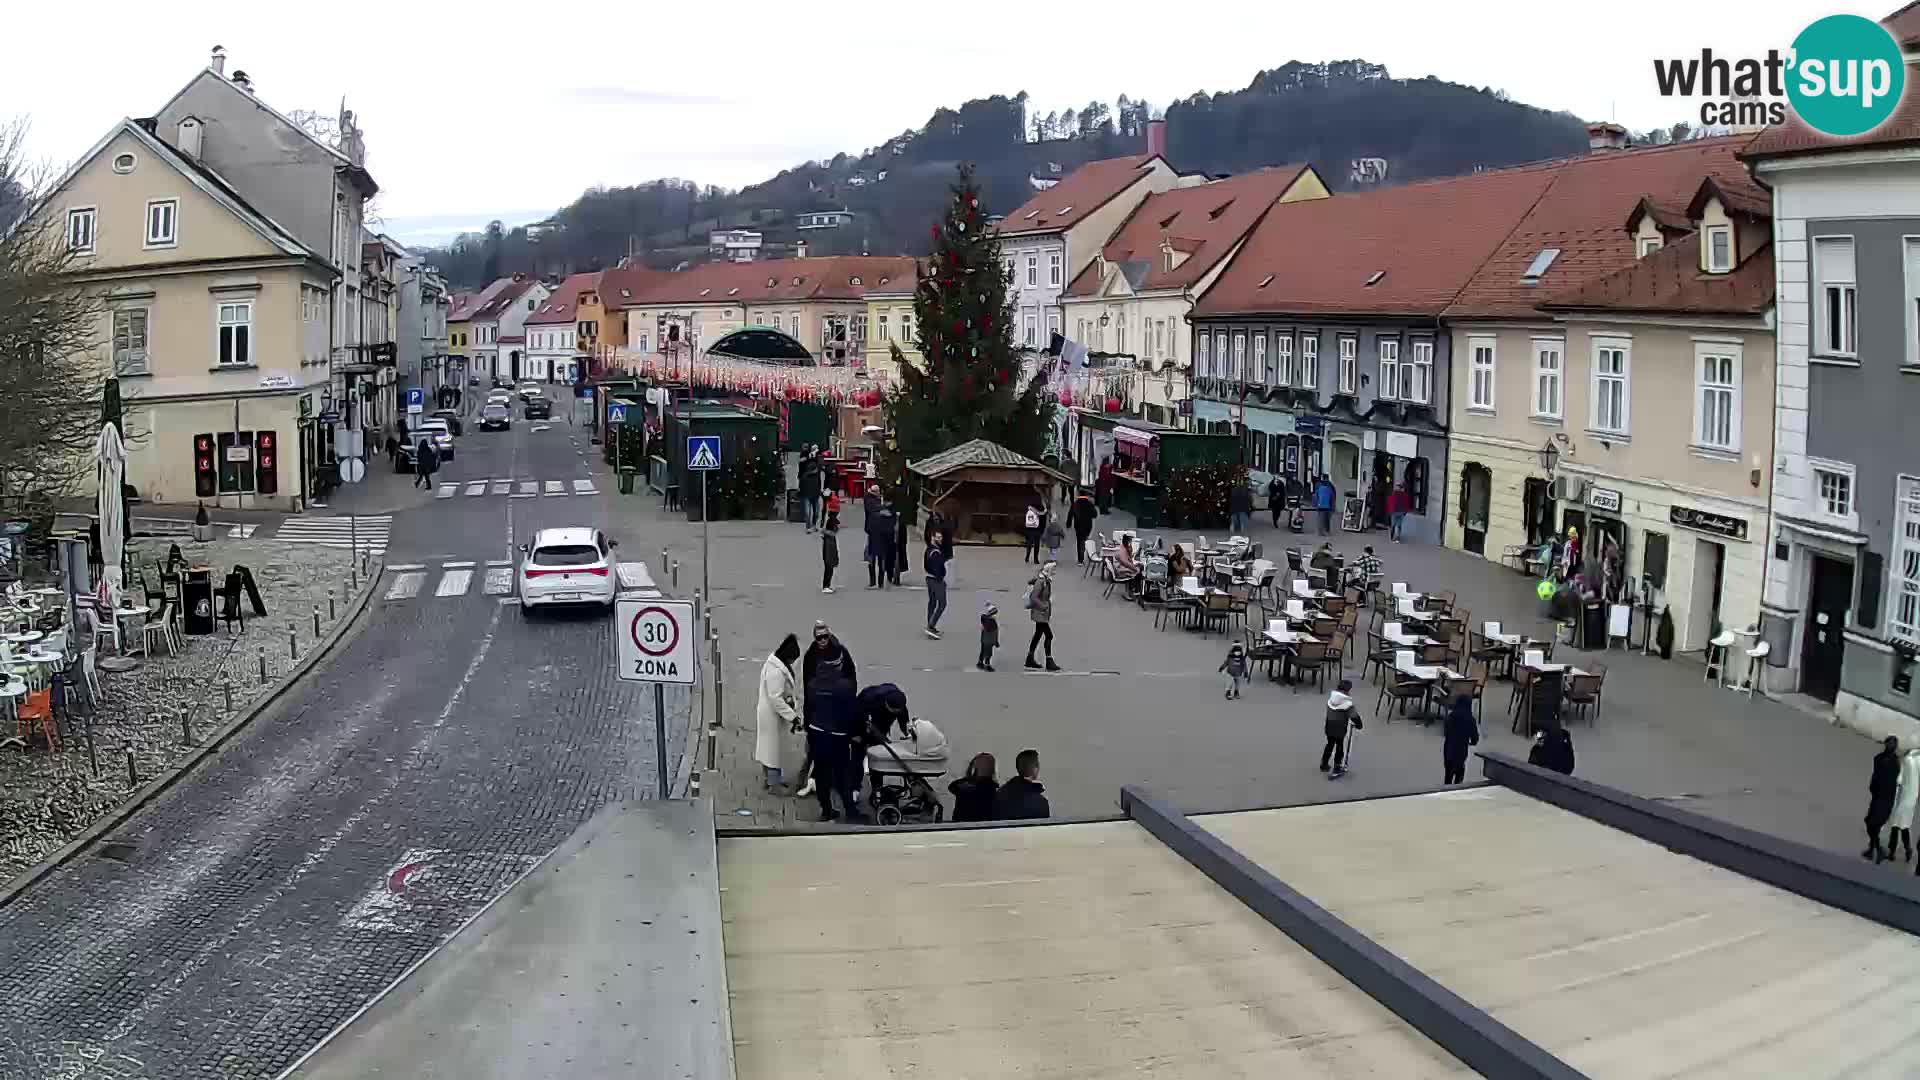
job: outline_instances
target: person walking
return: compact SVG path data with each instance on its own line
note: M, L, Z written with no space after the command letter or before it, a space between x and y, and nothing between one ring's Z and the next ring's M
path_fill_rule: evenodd
M1913 748L1901 755L1893 809L1889 821L1889 835L1887 845L1887 854L1890 861L1896 854L1896 848L1904 845L1904 851L1898 854L1902 861L1911 861L1913 854L1911 833L1916 806L1920 796L1920 748Z
M822 487L822 463L817 449L811 444L806 444L802 449L799 464L799 491L806 529L810 533L816 528Z
M766 790L773 791L782 784L782 734L799 732L801 725L792 666L802 655L796 636L788 634L764 662L757 696L755 759L763 767Z
M1452 700L1444 725L1443 740L1443 757L1444 783L1450 785L1462 782L1470 746L1477 745L1479 738L1479 724L1474 714L1471 693L1464 690Z
M994 820L996 798L999 788L995 775L996 761L991 753L982 752L972 757L963 776L949 784L949 790L954 796L954 809L950 820L957 822L978 822Z
M994 672L991 662L993 652L999 645L999 627L997 619L998 611L997 606L990 601L985 604L980 617L980 630L978 666L981 671Z
M1089 493L1083 489L1078 491L1069 511L1075 538L1075 545L1078 561L1084 563L1087 557L1087 541L1091 535L1098 512L1097 506Z
M1335 490L1329 479L1323 474L1316 482L1314 490L1314 501L1319 527L1319 534L1323 536L1330 535L1335 498Z
M1891 816L1897 791L1900 763L1897 737L1889 735L1884 739L1882 750L1874 756L1869 783L1869 806L1864 819L1870 845L1861 855L1876 863L1885 861L1892 856L1881 851L1880 832Z
M896 493L900 501L894 508L893 542L890 554L891 584L898 586L902 584L902 576L905 572L908 558L909 522L912 506L906 502L906 489L903 485Z
M1029 748L1020 751L1015 758L1016 775L999 788L995 801L995 817L999 820L1024 820L1045 819L1050 817L1050 806L1044 794L1045 788L1039 781L1039 755L1037 750Z
M1285 486L1281 477L1276 473L1271 477L1266 489L1266 494L1273 528L1277 530L1281 527L1281 516L1285 508L1286 497Z
M1226 673L1227 678L1225 698L1230 700L1240 698L1248 676L1248 663L1245 645L1237 642L1230 647L1229 652L1216 671Z
M1101 461L1096 474L1095 489L1097 507L1102 513L1111 512L1114 489L1116 484L1111 459Z
M1025 547L1023 562L1040 563L1039 548L1045 511L1036 495L1030 502L1025 512L1023 523L1023 535Z
M865 523L869 572L869 588L884 588L893 576L891 567L894 542L894 513L891 507L876 498L869 501Z
M840 560L838 544L839 523L836 516L828 520L821 529L823 577L822 594L833 594L833 577Z
M1320 771L1327 773L1330 780L1345 775L1350 734L1364 726L1356 711L1355 703L1350 695L1353 685L1350 679L1342 679L1328 696L1324 721L1325 742L1319 764Z
M1253 493L1247 482L1243 479L1234 484L1229 493L1230 528L1234 534L1244 536L1248 528L1250 516L1253 509Z
M1063 522L1056 516L1050 515L1043 532L1043 540L1047 547L1049 561L1058 561L1058 549L1065 540L1066 532Z
M937 534L928 544L923 555L924 583L927 594L927 622L925 631L928 638L939 640L943 635L937 626L947 606L947 584L946 577L947 557L942 545L943 536Z
M422 439L416 450L415 460L416 486L432 490L434 485L433 478L439 467L439 456L431 438Z
M1410 496L1404 484L1394 487L1387 497L1387 510L1390 522L1390 541L1397 543L1403 541L1405 519L1411 508Z
M1060 670L1053 657L1053 632L1050 625L1052 609L1053 576L1057 563L1049 562L1044 564L1028 585L1025 603L1035 626L1024 665L1028 670L1043 667L1036 661L1035 650L1045 640L1045 671L1056 672Z

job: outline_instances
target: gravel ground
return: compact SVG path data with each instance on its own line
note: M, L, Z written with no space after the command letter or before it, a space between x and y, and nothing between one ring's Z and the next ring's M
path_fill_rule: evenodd
M350 556L346 551L257 540L222 539L206 545L182 544L190 560L214 566L216 581L236 564L251 567L269 613L265 619L248 619L245 634L190 637L177 658L160 653L127 673L99 672L104 695L91 725L100 774L93 774L80 717L56 754L37 744L29 754L12 747L0 751L0 886L68 842L150 780L175 765L232 718L222 684L231 683L233 712L240 712L284 682L292 666L287 631L294 625L302 656L314 645L312 610L318 605L323 636L346 612ZM170 540L135 540L133 545L137 561L147 565L164 557ZM194 745L186 742L181 716L190 715ZM265 649L267 678L260 679L260 650ZM128 781L129 755L138 781Z

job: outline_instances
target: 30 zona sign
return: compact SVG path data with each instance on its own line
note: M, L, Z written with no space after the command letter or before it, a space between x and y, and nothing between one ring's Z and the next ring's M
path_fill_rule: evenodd
M624 598L617 601L615 628L617 674L622 680L630 681L690 684L695 683L693 610L691 603L656 599Z

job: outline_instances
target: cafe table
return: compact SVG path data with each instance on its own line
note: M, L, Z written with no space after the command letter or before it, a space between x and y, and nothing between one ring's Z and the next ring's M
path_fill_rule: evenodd
M32 630L4 634L0 639L12 645L30 645L42 641L47 636L44 632Z
M1522 659L1514 666L1538 674L1558 673L1569 679L1575 677L1588 676L1590 672L1572 665L1559 663L1547 663L1529 664ZM1529 681L1517 704L1512 730L1517 734L1523 733L1531 710L1531 701L1534 682Z
M141 624L152 611L148 605L133 605L116 609L113 614L120 631L120 651L123 656L132 654L132 642L136 636L140 643L140 653L145 654L145 635ZM130 620L140 620L134 627L134 635L130 637L124 623Z

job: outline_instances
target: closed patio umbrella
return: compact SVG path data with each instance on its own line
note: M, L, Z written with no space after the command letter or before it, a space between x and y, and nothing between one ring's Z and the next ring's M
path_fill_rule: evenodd
M112 423L103 423L95 448L95 458L98 471L97 512L99 517L103 576L109 588L109 598L116 608L122 604L123 564L127 530L122 493L125 475L126 449L119 429Z

